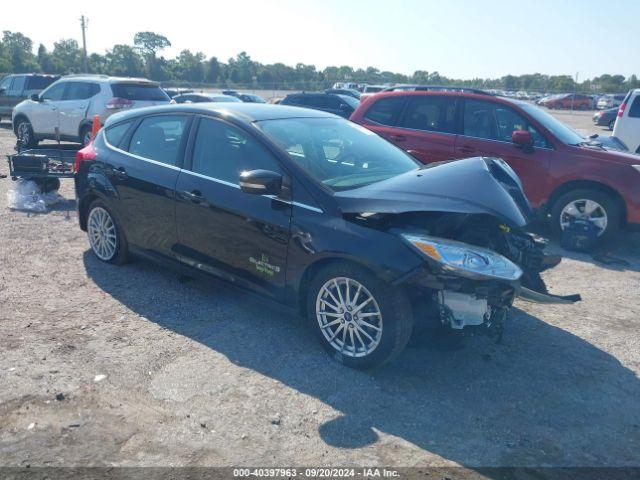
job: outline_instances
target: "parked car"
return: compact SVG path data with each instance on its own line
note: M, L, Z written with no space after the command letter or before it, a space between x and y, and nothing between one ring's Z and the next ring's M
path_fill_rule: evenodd
M625 98L625 94L605 94L598 100L597 105L597 109L604 109L617 108L621 105Z
M543 104L550 109L563 109L586 110L592 108L592 100L588 95L580 94L565 94L552 97Z
M255 94L249 93L241 93L237 96L242 102L247 103L268 103L263 98Z
M52 83L61 78L56 75L34 74L15 74L6 76L0 80L0 120L3 118L11 118L13 108L19 103L33 94L38 94Z
M189 93L193 93L194 91L193 89L189 88L174 88L171 87L167 88L163 88L164 92L171 98L172 98L178 95Z
M102 75L74 75L64 77L52 84L40 94L36 94L14 107L12 119L14 133L24 146L33 147L42 139L57 139L81 143L86 145L90 139L93 119L94 115L99 115L101 124L113 113L128 109L169 103L170 99L157 83L145 79L110 77Z
M363 93L377 93L387 88L388 88L388 86L382 85L365 85L363 89Z
M597 227L600 240L609 239L620 227L640 224L640 159L635 155L609 150L596 140L585 138L543 110L529 103L496 96L454 92L394 92L378 94L362 103L350 119L370 129L404 149L426 164L477 155L503 158L521 178L526 194L542 219L547 220L558 237L573 219L587 219Z
M529 208L514 172L501 160L474 158L426 169L411 156L358 125L326 112L283 106L232 103L224 105L205 104L173 105L113 115L91 144L77 153L75 183L80 227L87 232L92 251L101 262L123 264L130 254L155 260L195 275L215 275L280 302L303 314L331 356L349 367L368 368L378 366L397 356L409 341L414 323L430 323L459 331L468 328L500 337L506 315L516 295L540 301L564 302L577 300L546 295L539 272L557 264L560 258L543 255L544 244L522 230L528 220Z
M356 90L346 89L327 89L324 93L330 94L334 94L350 96L359 100L361 96L360 92Z
M629 92L620 106L614 128L613 136L621 140L627 147L631 151L640 154L640 89L634 89Z
M355 111L359 104L358 100L350 96L334 94L318 93L300 93L287 95L279 104L286 105L297 106L320 110L335 114L347 118Z
M176 95L171 99L171 103L175 103L179 104L186 103L219 102L233 102L238 103L242 101L237 97L228 95L211 93L187 93L189 94Z
M616 118L617 118L618 108L611 108L613 109L601 110L597 112L593 115L593 121L595 125L600 126L608 126L609 130L613 130Z

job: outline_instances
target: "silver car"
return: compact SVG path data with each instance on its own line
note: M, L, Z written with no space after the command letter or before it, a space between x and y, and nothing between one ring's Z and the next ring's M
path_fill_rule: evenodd
M92 122L95 115L99 116L102 125L111 114L124 110L169 103L170 99L157 83L146 79L111 77L103 75L73 75L64 77L52 84L40 94L35 94L15 107L12 114L13 131L24 146L33 147L42 139L56 139L87 144L91 137Z

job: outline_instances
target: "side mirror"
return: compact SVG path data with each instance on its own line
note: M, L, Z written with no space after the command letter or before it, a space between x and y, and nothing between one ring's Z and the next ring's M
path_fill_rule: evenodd
M39 94L34 94L36 93L32 94L31 93L30 99L33 101L37 102L41 102L42 100Z
M272 171L264 170L243 171L240 175L239 185L241 190L246 193L261 195L278 195L282 188L282 175Z
M529 149L532 148L533 142L530 132L525 130L517 130L512 133L512 141L515 145L517 147L525 149Z
M6 88L2 87L0 87L0 95L4 94L6 90Z

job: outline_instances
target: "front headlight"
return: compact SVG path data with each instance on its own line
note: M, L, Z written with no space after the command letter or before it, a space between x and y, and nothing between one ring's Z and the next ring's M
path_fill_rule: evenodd
M416 234L402 234L403 238L422 254L439 264L444 269L471 278L483 277L506 280L516 280L521 277L522 271L518 266L505 257L490 250L456 241Z

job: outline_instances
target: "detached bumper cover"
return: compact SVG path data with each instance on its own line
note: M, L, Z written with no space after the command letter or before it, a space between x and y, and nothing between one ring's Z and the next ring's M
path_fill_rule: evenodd
M535 303L554 304L572 304L581 300L581 296L577 294L565 296L559 296L551 294L546 294L538 292L522 287L521 288L517 296L523 300Z

